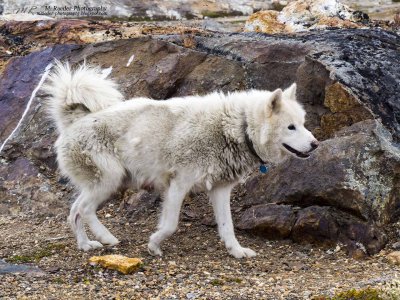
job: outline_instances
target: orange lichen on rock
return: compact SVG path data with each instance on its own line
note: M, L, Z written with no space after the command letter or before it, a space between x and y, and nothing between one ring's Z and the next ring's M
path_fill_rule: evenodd
M255 13L250 16L246 24L245 31L251 31L269 33L279 33L285 31L285 25L279 22L277 19L279 12L270 10L266 11L260 11Z
M262 11L257 12L250 16L245 25L245 31L253 31L273 34L276 33L292 33L316 29L324 29L328 27L347 28L360 28L365 27L368 22L369 18L366 14L352 10L347 6L343 4L338 0L297 0L292 1L279 12L270 10Z

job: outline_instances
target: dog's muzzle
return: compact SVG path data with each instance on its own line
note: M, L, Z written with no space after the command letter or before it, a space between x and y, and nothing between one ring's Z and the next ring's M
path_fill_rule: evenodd
M298 157L303 158L307 158L309 157L311 152L315 150L318 146L318 142L317 141L313 141L311 144L311 150L307 152L301 152L295 149L284 143L282 144L285 148L286 149L290 152L294 154Z

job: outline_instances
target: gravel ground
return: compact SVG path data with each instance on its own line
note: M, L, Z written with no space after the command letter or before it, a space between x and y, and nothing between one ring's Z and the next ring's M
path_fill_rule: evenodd
M179 231L163 245L164 257L156 258L149 255L146 249L148 237L155 228L157 216L157 208L151 209L132 219L125 212L117 202L110 202L98 213L101 219L122 242L116 247L108 248L86 253L77 250L75 241L65 221L68 209L65 203L65 213L50 217L20 216L16 217L0 216L0 257L9 262L38 266L42 271L23 274L0 274L0 299L267 299L310 299L317 295L331 295L335 292L354 288L377 287L395 278L400 268L388 263L385 257L389 249L382 251L376 256L361 260L350 259L341 247L325 248L313 245L300 245L287 240L279 241L272 241L243 232L237 232L238 240L246 247L250 247L258 253L257 258L238 260L230 257L217 237L216 227L210 224L211 210L204 197L195 197L187 200L183 210ZM143 258L144 265L138 272L128 275L124 275L87 264L89 257L111 253ZM233 210L237 209L234 201Z

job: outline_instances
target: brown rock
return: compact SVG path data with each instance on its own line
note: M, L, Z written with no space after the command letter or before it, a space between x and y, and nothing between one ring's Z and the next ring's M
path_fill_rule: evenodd
M134 218L151 210L156 208L157 204L161 201L159 194L153 191L149 191L141 190L137 193L133 193L133 195L131 190L127 190L123 196L122 195L123 200L121 203L121 207L125 210L128 217Z
M318 243L335 242L338 240L339 230L338 226L332 215L327 207L310 206L302 210L298 213L297 218L292 231L292 237L295 241L304 243L307 242L316 242Z
M373 119L372 115L366 108L361 106L358 106L354 108L343 112L331 113L326 113L321 116L320 127L321 131L320 133L324 138L331 137L335 134L334 133L345 127L351 126L351 125L359 122L365 120Z
M333 84L326 86L324 104L330 111L321 116L320 128L321 130L320 135L327 137L332 137L334 133L343 128L364 120L373 119L374 117L372 113L366 108L362 104L351 92L351 91L338 82L333 83Z
M325 95L324 104L332 113L348 111L356 107L362 106L360 102L354 95L352 95L350 91L340 83L337 82L331 85L330 85L325 88Z
M340 211L331 207L311 206L304 208L295 207L288 205L265 204L254 206L245 211L242 215L237 228L250 231L257 234L270 238L290 238L299 243L312 243L323 245L332 246L339 242L343 243L350 256L359 258L369 255L378 253L388 240L382 229L373 224L363 221L358 218L346 213Z
M247 230L251 229L253 231L269 238L288 238L296 221L296 217L295 210L291 206L285 205L266 204L254 206L244 212L241 218L240 223L236 226L240 229Z
M399 200L398 185L398 177L400 156L396 147L392 146L390 134L376 121L363 121L341 131L336 138L325 141L320 145L320 149L307 160L290 159L281 165L274 168L265 176L252 178L246 185L248 192L245 197L247 204L274 203L293 204L303 206L314 204L332 206L349 211L366 219L375 220L382 224L388 222L395 217L398 213L393 205Z

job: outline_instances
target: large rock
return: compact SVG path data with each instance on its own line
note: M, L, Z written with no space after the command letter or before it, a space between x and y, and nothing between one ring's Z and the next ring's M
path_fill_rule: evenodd
M251 230L255 233L268 238L274 238L283 239L290 238L295 241L301 243L316 243L331 246L338 242L345 244L350 255L357 256L360 252L364 254L375 254L386 244L387 238L384 232L372 222L364 221L350 214L332 207L315 205L302 208L296 206L279 204L260 204L252 207L244 212L238 225L238 228L244 230Z
M252 207L246 210L241 216L239 228L254 231L263 235L281 238L291 238L296 241L329 244L339 241L347 245L351 253L360 249L369 254L377 253L386 243L384 224L397 221L400 214L400 150L395 147L387 130L376 119L357 123L336 133L335 137L322 142L318 151L307 160L291 159L273 169L267 175L251 177L245 185L247 192L244 198L244 204Z
M364 245L368 253L376 253L385 242L383 225L396 219L399 205L399 178L400 106L397 98L400 93L399 35L381 30L335 30L305 33L292 36L270 36L255 34L226 34L195 30L178 34L143 36L131 39L122 39L93 44L84 44L91 41L72 40L74 30L65 23L61 35L69 37L67 42L81 45L52 45L57 39L52 33L51 26L41 32L36 47L44 50L8 60L0 79L1 94L0 111L8 110L0 118L0 142L4 147L1 153L0 184L1 213L51 212L63 207L64 199L70 197L71 190L65 180L58 175L52 146L56 136L53 125L44 117L43 96L40 92L29 101L48 63L55 57L62 60L67 59L74 63L85 61L107 68L112 67L111 75L119 82L126 97L145 96L161 99L198 93L203 94L213 90L229 91L254 88L270 90L289 86L295 80L298 84L298 97L308 112L308 125L322 141L320 148L310 160L288 160L282 165L271 168L271 172L264 176L257 175L247 182L243 202L245 206L262 205L266 207L249 207L258 217L247 222L242 218L243 228L282 237L290 237L297 241L306 240L347 241L351 245ZM23 45L30 37L22 35L18 42ZM9 41L15 40L16 35L4 32ZM39 21L45 27L55 21ZM275 206L274 211L269 211L273 202ZM92 26L87 22L78 26ZM25 109L28 113L22 118ZM96 27L91 32L95 35Z
M301 160L292 158L274 168L267 174L263 176L255 176L246 182L247 192L244 202L248 205L256 205L262 203L280 203L304 206L316 204L334 207L353 214L365 220L373 221L382 225L395 220L400 214L400 177L400 152L393 142L390 134L378 121L370 120L357 123L338 132L335 138L329 139L322 142L318 151L307 160Z

